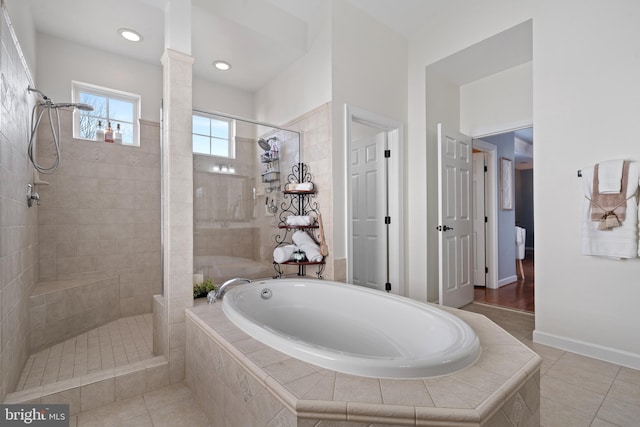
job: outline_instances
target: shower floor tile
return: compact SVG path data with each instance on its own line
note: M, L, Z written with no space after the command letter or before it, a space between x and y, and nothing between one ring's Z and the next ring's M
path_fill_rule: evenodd
M153 327L152 313L117 319L116 320L45 349L31 355L25 365L16 392L42 385L49 384L136 362L153 357Z

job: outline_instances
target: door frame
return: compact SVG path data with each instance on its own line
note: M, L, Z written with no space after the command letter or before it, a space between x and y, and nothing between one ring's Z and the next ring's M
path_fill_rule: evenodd
M405 295L404 276L405 267L404 246L404 218L403 213L405 184L404 167L404 125L399 121L376 114L356 106L344 104L344 153L346 177L345 182L345 204L346 208L345 223L347 249L346 276L348 281L354 275L352 266L353 256L352 226L351 221L353 210L352 196L350 156L351 149L352 123L358 123L374 127L387 132L388 149L391 150L391 156L388 161L388 188L398 191L389 191L388 200L390 221L389 256L391 293Z
M498 289L498 256L497 251L498 245L497 222L498 207L497 186L497 173L498 169L497 146L477 138L480 137L472 137L472 144L473 148L485 153L486 158L487 174L485 178L485 198L486 214L488 218L485 239L486 244L485 253L488 270L486 287L490 289Z
M474 211L472 226L473 236L473 257L472 270L474 287L487 287L488 268L486 254L487 225L488 219L485 197L486 193L486 181L488 170L486 163L486 152L480 151L473 149L472 158L472 173L473 177L472 184L472 195L473 213ZM481 257L478 255L481 251Z

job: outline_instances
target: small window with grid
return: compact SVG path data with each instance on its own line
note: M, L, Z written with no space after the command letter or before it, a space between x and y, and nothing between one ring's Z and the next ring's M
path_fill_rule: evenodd
M135 94L74 81L72 85L74 102L84 103L92 106L94 111L74 111L74 138L89 139L94 139L99 122L104 130L110 124L114 132L119 124L122 135L122 144L135 146L139 145L140 96Z
M210 114L194 113L192 116L192 133L193 153L228 158L235 158L235 147L234 143L235 131L235 120Z

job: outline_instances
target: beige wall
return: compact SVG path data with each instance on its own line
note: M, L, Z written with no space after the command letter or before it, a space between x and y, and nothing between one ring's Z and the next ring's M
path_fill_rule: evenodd
M152 295L162 293L161 276L160 216L160 160L159 125L155 123L141 122L141 147L126 146L71 138L71 112L65 111L61 115L61 159L58 174L40 176L50 184L37 186L42 201L39 207L39 258L40 280L60 279L95 273L114 273L120 276L120 312L123 317L152 311ZM40 124L38 138L40 163L47 165L52 163L52 137L48 122Z
M29 121L33 99L27 95L28 78L8 29L7 22L0 18L2 40L0 46L0 73L2 80L0 87L0 302L0 364L1 368L0 383L0 401L3 401L7 393L13 391L18 381L24 363L29 355L30 332L28 311L29 297L37 279L38 271L37 259L38 245L37 221L38 207L27 208L26 199L27 184L31 181L31 169L27 156Z

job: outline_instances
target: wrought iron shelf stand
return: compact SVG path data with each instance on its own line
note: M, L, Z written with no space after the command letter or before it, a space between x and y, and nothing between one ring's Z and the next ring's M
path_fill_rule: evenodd
M318 215L318 206L317 201L313 200L316 196L316 190L286 190L286 184L283 193L283 201L280 203L278 229L282 231L275 235L276 248L285 245L292 244L292 236L295 231L302 230L310 235L313 240L317 243L317 239L312 230L318 229L317 219ZM305 276L307 266L317 266L316 276L320 279L325 268L325 262L324 257L321 261L315 262L306 260L304 261L288 261L280 263L273 262L274 269L276 272L275 278L281 278L285 273L282 267L284 265L293 265L297 266L297 276ZM287 184L312 183L312 176L308 170L308 166L303 163L298 163L292 167L292 171L287 177ZM292 216L311 216L315 218L315 223L311 225L291 225L287 224L287 217Z

